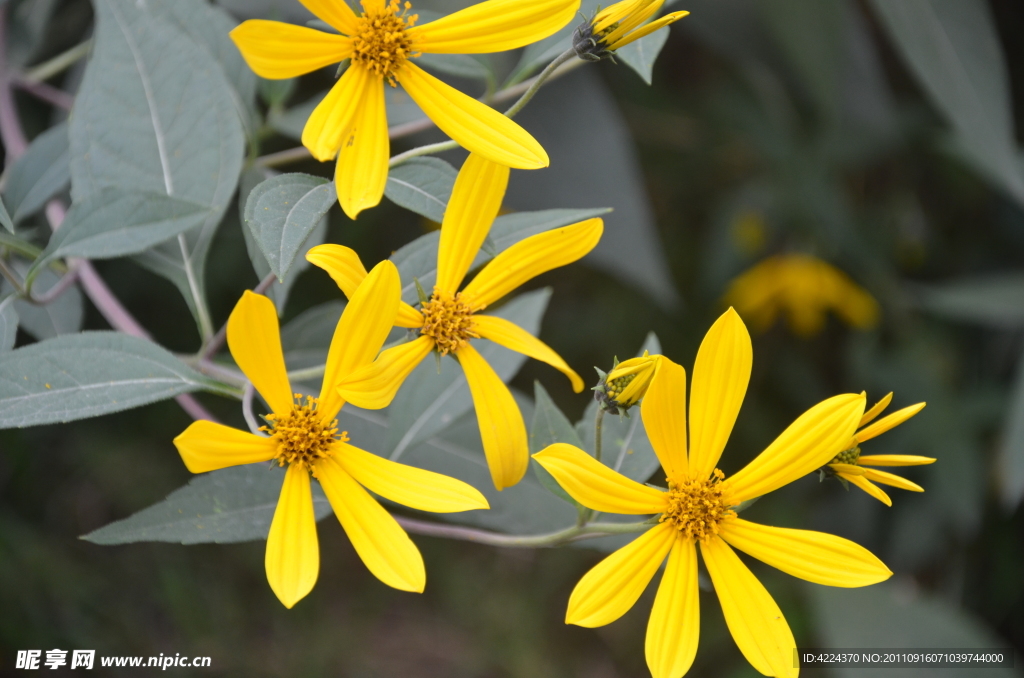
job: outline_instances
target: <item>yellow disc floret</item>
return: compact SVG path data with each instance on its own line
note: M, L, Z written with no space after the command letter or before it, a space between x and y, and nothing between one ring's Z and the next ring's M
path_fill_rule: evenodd
M263 417L269 424L259 429L270 435L278 448L274 458L281 466L297 464L316 474L314 464L319 460L329 457L333 452L333 447L336 442L344 442L348 440L347 432L338 433L336 419L329 422L324 422L318 412L318 399L307 395L303 404L301 394L294 394L295 404L291 411L283 415L275 413Z
M467 343L470 338L479 338L479 334L475 332L475 324L472 318L473 309L461 299L461 293L452 294L436 288L429 300L423 303L421 309L425 322L420 330L421 334L432 338L438 351L443 355L454 352Z
M716 468L708 480L690 480L680 483L669 481L668 500L668 508L659 518L659 522L669 521L689 538L706 542L719 533L719 524L723 519L735 517L736 513L727 506L720 484L725 475Z
M402 6L398 0L391 0L381 11L367 11L357 19L358 28L352 36L354 49L352 57L353 62L359 63L389 81L392 86L396 85L396 74L409 56L417 56L407 32L416 22L418 15L407 15L411 5L408 1Z

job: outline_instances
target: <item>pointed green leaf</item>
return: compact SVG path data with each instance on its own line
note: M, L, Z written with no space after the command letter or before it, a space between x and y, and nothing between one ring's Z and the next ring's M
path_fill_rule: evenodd
M539 382L535 382L535 406L529 440L531 455L540 451L553 443L565 443L580 448L584 447L575 429L568 419L551 399L548 393ZM551 474L531 458L531 466L541 485L560 498L575 505L576 503L557 482Z
M52 198L67 187L70 179L68 125L61 123L47 130L34 139L24 154L17 159L11 167L4 190L5 200L12 213L14 224L41 209Z
M437 222L441 222L457 176L457 170L445 161L438 158L423 157L412 159L390 170L385 190L385 194L392 202Z
M0 301L0 353L10 351L15 345L19 320L17 312L14 306L15 297L11 295Z

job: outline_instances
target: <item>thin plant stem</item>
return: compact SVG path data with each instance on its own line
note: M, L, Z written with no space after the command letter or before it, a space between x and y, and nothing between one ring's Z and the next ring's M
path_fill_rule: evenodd
M1 228L0 229L0 246L25 256L26 258L34 260L41 254L42 250L34 245L21 239Z
M600 462L602 458L602 446L603 424L603 420L605 412L602 407L598 407L595 417L595 459Z
M290 380L295 382L304 381L321 377L326 373L326 364L289 372L288 376Z
M41 64L33 67L20 76L20 80L31 83L36 83L44 81L65 70L89 54L94 41L90 38Z
M199 289L198 281L192 265L186 237L184 234L178 234L178 240L183 260L183 266L196 310L200 333L204 343L209 341L214 334L212 323L205 299Z
M266 438L266 433L260 430L260 425L255 416L252 409L256 393L254 385L250 382L247 382L243 390L242 401L242 408L243 416L251 432L256 435Z
M25 296L25 288L23 283L15 271L9 267L5 260L0 257L0 275L7 280L15 289L15 293L19 296Z
M399 516L394 516L398 523L409 532L422 535L467 541L494 546L520 548L535 548L552 547L577 541L611 535L644 532L652 526L648 523L594 523L583 526L575 526L540 535L508 535L484 530L430 522Z
M78 279L78 268L74 266L69 268L68 272L54 285L44 293L40 295L29 295L28 300L32 304L41 306L46 305L52 302L60 296L70 287L77 283Z
M64 91L42 82L27 81L22 78L17 78L12 81L13 85L23 90L44 101L64 110L69 110L73 107L74 101L74 96Z

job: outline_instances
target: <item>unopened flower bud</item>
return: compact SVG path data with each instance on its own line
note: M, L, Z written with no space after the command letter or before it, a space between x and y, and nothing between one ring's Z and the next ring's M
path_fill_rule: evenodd
M596 368L601 379L597 386L593 387L595 398L604 410L612 413L623 414L642 399L650 384L661 357L660 355L650 355L646 350L643 356L630 359L620 363L616 360L612 370L607 374Z

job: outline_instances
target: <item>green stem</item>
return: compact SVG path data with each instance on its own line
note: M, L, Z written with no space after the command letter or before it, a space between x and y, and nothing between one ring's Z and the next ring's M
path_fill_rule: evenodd
M595 523L583 526L575 526L540 535L507 535L480 529L448 525L395 516L396 520L409 532L430 536L461 540L501 547L536 548L552 547L577 541L616 534L636 533L645 531L651 527L651 523Z
M602 458L602 446L603 420L605 412L602 407L598 407L595 417L595 459L600 462Z
M1 228L0 229L0 246L16 252L24 256L29 259L35 260L43 250L28 242L23 240Z
M22 80L33 83L45 81L68 68L82 58L86 57L93 46L93 40L90 38L45 62L34 67L27 71L21 76Z
M288 374L289 379L294 382L303 381L322 377L325 373L326 369L326 365L320 365L290 372Z
M208 343L212 338L214 334L211 317L204 298L199 289L198 281L193 268L186 238L184 234L178 234L178 240L183 260L183 266L195 307L203 343Z
M19 296L25 296L25 289L24 284L20 281L18 276L14 270L9 267L4 259L0 258L0 275L8 280L15 290L15 293Z

